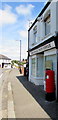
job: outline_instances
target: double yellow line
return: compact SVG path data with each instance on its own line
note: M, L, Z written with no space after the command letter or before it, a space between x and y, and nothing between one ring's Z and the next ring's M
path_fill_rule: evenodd
M9 70L4 71L7 72L11 70Z

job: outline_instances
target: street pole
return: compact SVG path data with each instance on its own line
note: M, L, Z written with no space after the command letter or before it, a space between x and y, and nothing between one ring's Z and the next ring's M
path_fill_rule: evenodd
M17 40L15 41L20 41L20 63L21 61L21 40Z
M20 41L20 63L21 61L21 39Z

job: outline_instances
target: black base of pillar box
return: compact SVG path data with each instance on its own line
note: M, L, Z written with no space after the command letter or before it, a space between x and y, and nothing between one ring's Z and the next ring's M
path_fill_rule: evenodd
M55 92L53 93L46 93L45 95L45 99L48 101L54 101L55 99Z

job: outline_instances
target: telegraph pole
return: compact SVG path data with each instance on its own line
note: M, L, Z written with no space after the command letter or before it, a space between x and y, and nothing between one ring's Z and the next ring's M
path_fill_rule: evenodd
M21 39L20 41L20 63L21 61Z
M21 61L21 40L15 40L19 42L20 42L20 63Z

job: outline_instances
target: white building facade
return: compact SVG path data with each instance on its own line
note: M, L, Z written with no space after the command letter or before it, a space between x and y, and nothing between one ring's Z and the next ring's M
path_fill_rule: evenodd
M3 55L0 55L0 67L3 68L11 68L11 59Z
M58 80L57 82L58 78L57 72L58 70L57 71L58 67L58 0L56 0L56 2L52 0L50 1L52 2L48 2L44 7L38 16L35 20L31 27L29 28L28 33L28 39L29 43L28 41L29 45L28 47L29 61L29 81L30 81L36 85L44 85L45 81L45 71L47 68L53 70L54 70L55 74L55 82L56 90L55 88L56 93L56 97L58 100L57 96L58 98L58 92L57 94L58 88Z

